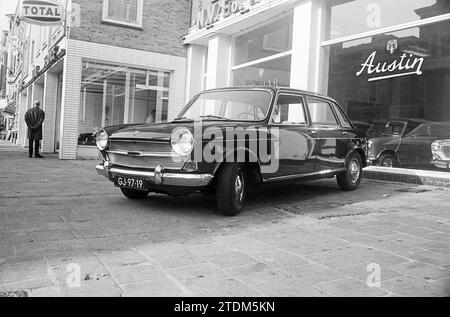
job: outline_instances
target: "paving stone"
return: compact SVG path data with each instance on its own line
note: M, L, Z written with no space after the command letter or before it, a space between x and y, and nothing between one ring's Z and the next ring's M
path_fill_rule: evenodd
M110 278L103 278L99 280L85 281L81 281L81 287L61 287L60 291L62 297L120 297L123 292L121 288Z
M429 281L438 280L446 277L450 277L450 269L444 269L428 264L421 262L414 261L409 263L400 264L390 267L391 270L395 271L408 276Z
M32 232L32 236L35 241L41 241L60 240L71 240L77 237L72 232L68 231L57 231L49 230L47 231L34 231Z
M248 256L243 253L231 251L229 252L216 253L210 254L206 254L201 256L206 260L221 268L228 268L245 265L255 263L257 262L257 260Z
M263 296L263 294L257 290L246 285L240 281L236 279L232 278L227 278L225 279L212 280L210 281L206 280L202 280L202 282L194 285L186 285L189 289L193 291L196 296L200 296L205 297L205 296L222 297L254 297Z
M336 271L344 275L360 281L366 283L368 278L373 272L369 265L373 263L364 263L352 266L341 268ZM403 276L402 274L389 269L389 266L384 266L380 265L380 279L381 283L388 280Z
M338 272L317 264L304 264L306 265L297 266L293 267L285 268L283 270L294 277L302 280L308 283L313 285L323 283L329 281L344 279L345 277L344 275Z
M308 263L306 260L298 256L277 250L267 251L259 253L253 254L252 257L262 262L279 268L290 267L304 264Z
M428 242L422 243L415 245L418 248L420 248L448 255L450 255L450 243L446 243L437 241L432 241Z
M117 266L109 268L109 272L111 272L112 278L120 284L124 284L154 280L160 278L164 275L162 271L154 265L147 263L140 264L123 266Z
M51 287L53 286L53 282L47 277L31 279L21 281L17 281L8 283L0 284L0 293L12 292L23 291L27 293L28 294L33 290L42 288Z
M434 233L426 235L423 237L429 240L437 241L441 242L446 243L450 242L450 234L442 233Z
M146 282L131 284L121 285L122 289L124 290L123 297L175 297L188 296L192 294L187 295L170 280L166 279L157 279L159 280L146 281Z
M279 246L279 248L285 251L304 257L308 255L321 252L325 250L329 250L313 244L307 242L303 242L295 243L291 242L283 245Z
M224 270L224 271L233 277L244 282L249 285L261 284L262 283L275 281L284 278L292 278L293 275L275 268L271 267L266 264L260 263L256 263L233 268Z
M444 296L445 294L442 288L432 283L413 278L412 277L404 276L405 277L400 277L393 280L387 281L383 283L383 288L390 292L403 296L410 297L435 297Z
M195 255L187 250L183 248L178 245L173 245L172 249L158 248L146 248L139 250L144 254L153 261L166 268L177 267L198 264L206 261L202 258Z
M349 255L339 251L323 251L321 252L307 255L303 256L309 261L323 265L332 269L335 269L352 265L355 265L363 262L359 255Z
M330 294L323 290L306 283L302 280L294 279L285 280L281 279L273 282L268 283L264 283L255 285L255 288L267 296L272 297L319 297L330 296Z
M21 258L14 258L9 261L5 261L0 264L0 284L5 284L5 283L21 281L25 280L45 278L48 276L47 270L47 266L42 256L38 258L33 257Z
M320 284L316 285L318 287L335 296L344 297L348 297L355 296L362 293L365 294L369 293L374 295L366 295L369 296L379 296L379 290L375 288L370 288L364 283L360 281L350 278L345 278L347 279L333 281ZM384 293L381 295L385 295Z
M397 233L385 236L385 238L395 241L397 243L409 245L414 245L416 244L428 242L430 240L425 237L425 238L426 239L413 236L413 235L401 233Z
M431 251L422 251L414 254L410 256L411 259L419 261L425 263L432 264L436 266L448 269L450 269L450 259L449 255Z
M409 234L415 236L422 237L427 235L433 233L433 230L429 230L427 229L414 226L410 226L402 225L397 228L396 231L403 233Z
M275 247L268 245L268 244L246 236L239 237L239 239L235 239L225 240L223 236L217 237L214 239L220 243L220 244L224 245L230 249L250 254L266 251Z
M101 262L108 267L118 267L134 265L142 264L148 262L148 259L146 258L138 252L134 250L122 250L118 251L112 250L104 250L95 252L96 255Z

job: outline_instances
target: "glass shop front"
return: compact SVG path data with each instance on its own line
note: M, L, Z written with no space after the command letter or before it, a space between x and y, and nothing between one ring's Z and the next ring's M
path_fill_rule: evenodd
M450 1L432 0L395 1L371 1L359 0L331 5L331 31L329 35L330 44L325 46L329 53L328 86L328 95L336 99L346 111L357 126L366 131L370 141L370 159L374 165L450 172L450 20L444 18L433 23L421 23L428 19L446 15L450 12ZM355 31L362 34L378 28L393 30L381 33L374 32L372 36L351 38ZM405 28L409 24L418 26Z

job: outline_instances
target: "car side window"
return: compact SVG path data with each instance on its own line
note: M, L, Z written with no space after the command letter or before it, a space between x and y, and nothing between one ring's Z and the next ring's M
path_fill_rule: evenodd
M280 94L278 97L277 102L272 113L271 122L275 124L288 125L306 125L307 123L303 99L301 96L290 95L286 95Z
M334 108L338 118L341 123L341 126L345 128L351 128L351 124L348 118L343 111L339 106L333 103Z
M317 99L311 98L307 99L308 108L311 118L313 125L321 126L338 127L339 125L337 120L329 103L325 101Z

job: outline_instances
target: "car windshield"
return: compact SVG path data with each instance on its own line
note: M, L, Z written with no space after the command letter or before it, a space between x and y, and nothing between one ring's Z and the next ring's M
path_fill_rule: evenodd
M370 135L389 135L393 136L396 135L400 135L402 134L406 124L403 122L392 121L385 123L379 122L373 123L371 127L368 131L369 136Z
M443 123L432 123L422 124L411 132L408 136L432 137L437 137L446 138L450 137L450 122L447 122Z
M272 96L270 92L261 90L224 90L222 91L214 91L202 93L194 98L175 120L217 120L250 121L260 121L266 118L268 113Z

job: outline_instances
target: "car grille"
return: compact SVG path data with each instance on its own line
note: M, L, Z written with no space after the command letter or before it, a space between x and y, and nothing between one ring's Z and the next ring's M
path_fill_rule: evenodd
M159 165L164 169L181 169L185 162L179 158L171 158L172 148L168 142L150 142L115 141L112 140L109 148L107 152L111 164L120 166L133 168L154 169ZM129 155L128 152L132 152L142 154Z
M447 159L450 159L450 146L444 146L443 145L442 150Z

